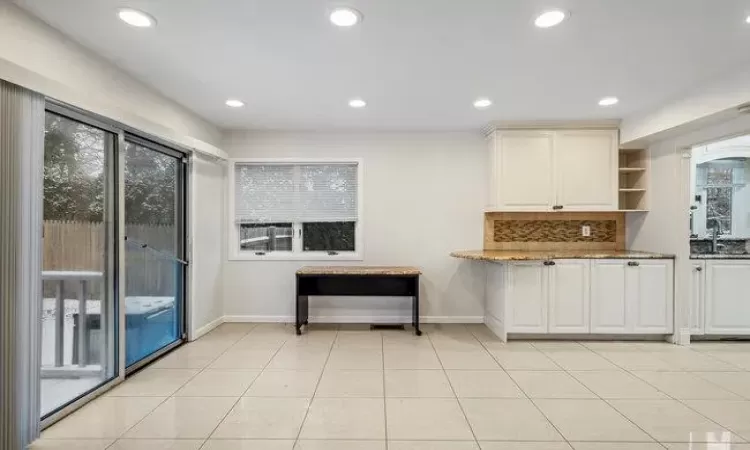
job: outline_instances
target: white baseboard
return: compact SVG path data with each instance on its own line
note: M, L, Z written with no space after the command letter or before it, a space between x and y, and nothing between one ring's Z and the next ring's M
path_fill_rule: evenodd
M225 316L220 316L207 324L197 329L190 338L191 342L192 341L196 340L214 329L220 325L225 322Z
M490 314L485 316L484 321L485 325L499 337L503 342L507 342L507 334L505 328L504 323L496 318Z
M411 316L310 316L309 321L312 323L368 323L385 324L400 323L411 324ZM273 316L251 315L227 315L222 318L224 323L239 322L270 323L292 323L296 320L294 316ZM484 323L484 316L420 316L420 323L472 324L479 324Z

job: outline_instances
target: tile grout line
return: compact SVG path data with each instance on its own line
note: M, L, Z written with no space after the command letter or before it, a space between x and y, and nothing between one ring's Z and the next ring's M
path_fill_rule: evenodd
M338 339L340 328L338 325L336 328L336 333L329 347L329 350L325 360L319 376L312 396L306 409L304 417L300 424L299 429L293 443L293 450L297 447L300 439L301 433L303 429L311 408L316 397L317 391L318 389L324 374L334 346ZM310 332L309 328L306 332Z
M524 396L544 418L555 430L569 447L573 450L573 446L567 438L558 428L544 413L534 401L529 396L510 374L494 356L480 339L473 333L472 334L474 337L491 357L493 358L498 365ZM554 364L559 367L556 362L552 360L546 355L543 356L547 357ZM533 344L531 344L533 348L541 353Z
M452 392L453 392L454 398L460 409L464 417L466 423L474 439L474 443L481 448L480 444L475 432L461 403L446 370L434 344L430 336L430 333L427 333L427 337L436 356L440 364L443 374L447 380ZM476 338L469 330L464 327L467 332L476 340Z
M641 381L650 386L659 392L665 395L670 399L676 401L710 422L727 429L739 437L742 437L730 429L716 422L702 414L680 400L665 392L660 389L646 380L639 377L632 371L618 364L595 351L593 351L633 377ZM631 419L628 418L607 399L603 399L607 404L629 420ZM650 436L655 439L655 441L664 447L666 447L663 442L657 439L649 433L646 433ZM680 370L679 373L691 373L684 370ZM657 372L675 372L673 371L654 371ZM612 400L630 400L628 399L609 399ZM650 401L659 401L659 399L654 399Z
M588 390L600 400L602 401L635 427L648 436L656 443L661 446L667 448L654 436L653 436L616 408L606 399L602 397L587 386L573 375L570 370L563 368L566 374L567 374ZM578 342L583 347L589 352L607 361L622 370L624 369L608 359L594 351L590 348Z
M174 394L176 393L192 380L205 370L211 363L217 359L253 330L257 325L251 328L241 337L234 343L228 347L209 362L203 368L199 368L195 374L189 378L169 395L165 397L163 401L158 404L139 420L120 434L119 436L114 439L113 443L106 447L105 450L109 449L113 446L120 440L130 431L140 424L155 411L170 399L174 398ZM151 364L155 364L162 359L172 354L181 348L186 348L193 342L197 342L199 340L187 342L155 360L151 362L140 370L147 370ZM154 367L151 369L158 370L170 369L177 370L195 370L195 368L162 368ZM124 380L120 385L124 384L128 380ZM205 444L206 438L200 448ZM139 398L144 396L135 396ZM160 396L152 396L155 397L162 397Z
M219 427L242 399L245 393L249 390L252 385L263 372L268 365L278 353L288 340L288 338L284 340L284 341L265 364L261 371L256 376L245 391L237 399L222 417L217 424L204 440L199 450L204 449L210 439ZM253 328L240 339L227 349L222 355L228 351L257 328L257 323ZM214 360L215 362L221 355ZM208 368L208 365L204 370Z
M388 450L389 446L388 439L388 430L387 407L386 378L385 367L385 355L384 334L380 331L381 339L381 365L383 385L383 401L384 409L383 407L384 419L385 448L385 450Z

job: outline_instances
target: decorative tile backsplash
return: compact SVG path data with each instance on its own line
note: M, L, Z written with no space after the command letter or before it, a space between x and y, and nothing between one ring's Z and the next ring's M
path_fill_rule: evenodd
M613 220L495 220L493 227L494 242L616 242L617 222ZM590 226L590 236L582 236L581 229L585 226Z
M485 229L484 250L544 250L567 249L596 250L625 250L625 220L624 213L614 212L555 212L533 213L515 212L511 213L499 212L490 212L485 214ZM590 227L590 236L584 236L581 229L585 226Z
M750 240L729 239L723 238L717 241L719 247L717 253L728 254L743 254L750 253ZM691 239L690 244L691 254L707 254L712 253L713 244L711 239Z

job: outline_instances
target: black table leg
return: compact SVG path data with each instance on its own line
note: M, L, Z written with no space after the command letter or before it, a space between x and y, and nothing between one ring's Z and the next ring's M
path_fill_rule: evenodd
M415 335L420 336L422 333L420 329L419 318L419 278L417 277L414 282L417 285L414 288L415 295L413 297L413 321L412 325L414 326L415 331Z
M296 334L301 336L301 329L302 325L308 325L309 313L309 305L308 296L299 296L298 294L296 302Z

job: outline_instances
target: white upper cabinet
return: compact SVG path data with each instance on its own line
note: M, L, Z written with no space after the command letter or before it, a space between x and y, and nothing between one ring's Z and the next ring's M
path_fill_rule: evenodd
M536 130L499 130L494 132L489 141L489 170L490 174L488 200L488 209L500 211L617 211L618 149L618 132L614 130L564 130L558 131Z
M555 162L557 178L557 205L562 206L562 211L608 211L617 209L618 169L618 136L616 131L604 131L573 130L555 132Z
M530 210L550 210L555 203L554 190L554 174L553 170L554 160L554 136L552 132L536 131L510 131L496 135L496 152L495 159L497 166L496 172L497 200L503 209L523 211Z
M719 260L706 262L705 318L705 334L750 335L750 295L748 291L747 284L750 279L750 260Z
M590 329L589 324L590 297L589 266L589 261L581 259L573 260L554 260L549 267L549 291L548 332L553 333L588 333Z

